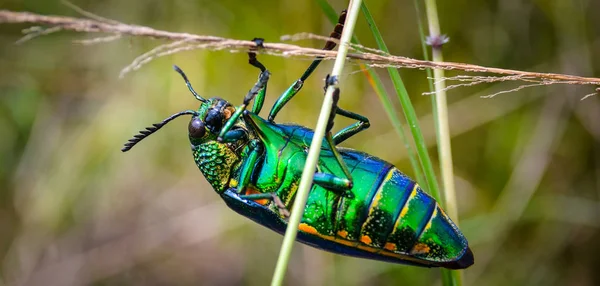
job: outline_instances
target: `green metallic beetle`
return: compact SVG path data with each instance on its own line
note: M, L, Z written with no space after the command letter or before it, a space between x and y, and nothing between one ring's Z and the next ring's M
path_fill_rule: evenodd
M355 150L337 147L339 143L369 127L368 118L337 107L340 91L336 88L334 95L334 102L312 187L299 228L298 241L328 251L344 255L419 266L462 269L474 264L474 257L464 236L432 197L427 194L413 181L392 165L378 158ZM242 105L236 107L221 98L204 99L195 92L182 70L175 66L175 70L182 76L190 91L201 103L199 110L189 110L174 114L160 123L147 128L126 143L122 151L127 151L140 141L178 116L193 115L188 127L194 159L203 175L231 209L279 233L284 233L287 226L288 210L292 207L313 134L313 130L297 125L273 123L276 115L301 88L304 82L323 59L316 58L306 72L279 97L266 120L258 116L263 104L270 72L257 60L255 52L249 52L250 63L261 70L258 81L245 97ZM341 115L358 121L332 136L331 132L335 115ZM339 39L345 16L343 12L331 37ZM333 49L335 43L329 41L324 49ZM326 85L335 84L335 78L327 78ZM258 47L262 46L262 39L254 39ZM245 110L253 99L252 111Z

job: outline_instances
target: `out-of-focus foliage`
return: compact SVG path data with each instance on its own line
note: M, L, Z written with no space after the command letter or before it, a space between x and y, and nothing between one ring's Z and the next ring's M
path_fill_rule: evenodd
M186 120L175 121L126 154L120 152L121 145L138 130L181 110L198 106L170 65L177 64L186 71L197 91L206 97L219 96L238 104L258 76L243 53L195 51L158 59L119 80L118 71L140 54L163 42L149 39L129 38L92 46L73 45L72 40L94 37L66 32L49 35L15 46L25 25L0 25L0 284L61 285L97 284L102 285L213 285L265 285L270 280L282 237L231 212L211 189L193 163L187 140ZM519 86L513 83L453 89L449 94L450 116L461 225L472 246L477 263L464 272L466 285L598 285L600 258L600 96L579 100L592 89L568 86L537 87L486 99L478 97ZM600 2L592 0L527 0L471 1L438 1L442 30L452 39L444 48L446 60L506 68L600 76ZM75 1L75 5L108 18L167 30L245 39L262 36L268 41L279 41L279 36L303 31L327 35L332 27L313 1L114 1ZM439 271L342 257L298 245L292 259L286 285L428 285L440 282ZM383 157L411 174L405 152L370 87L355 65L349 67L342 78L342 106L370 117L372 127L344 144ZM421 58L413 1L369 1L369 4L392 54ZM332 65L326 62L306 84L303 91L280 114L278 120L314 126L322 96L323 79ZM309 61L261 55L261 60L272 72L266 107L303 72ZM422 127L435 155L430 99L419 94L428 90L424 71L402 70L404 78L421 118ZM74 11L56 1L6 0L0 3L0 9L77 16ZM375 46L364 21L359 21L356 32L367 46ZM305 41L297 44L319 47L324 43ZM338 11L346 6L345 1L332 1ZM339 119L337 127L349 122Z

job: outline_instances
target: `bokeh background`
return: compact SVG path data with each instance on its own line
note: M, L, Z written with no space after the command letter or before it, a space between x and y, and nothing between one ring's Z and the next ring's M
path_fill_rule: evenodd
M72 41L97 37L64 31L15 45L26 25L0 24L0 285L264 285L270 282L282 237L230 211L208 185L193 162L187 139L187 119L176 120L126 154L120 152L121 145L140 129L184 109L197 108L197 103L170 65L177 64L185 70L197 91L206 97L220 96L237 104L256 80L257 71L248 65L245 53L193 51L160 58L119 80L119 71L137 56L164 42L150 39L131 38L90 46L77 45ZM600 96L579 100L594 89L567 85L529 88L484 100L479 97L519 86L516 82L454 89L449 92L450 120L461 226L475 254L476 264L464 272L465 285L599 285L600 279ZM444 48L445 60L514 69L600 76L600 0L519 0L473 1L438 1L442 31L452 39ZM108 18L159 29L242 39L261 37L276 42L282 35L306 32L328 35L332 27L314 1L238 1L74 0L75 5ZM285 285L440 285L440 271L337 256L296 244ZM343 74L341 106L368 116L373 126L344 144L386 159L412 175L406 152L370 86L356 65L349 65ZM392 54L422 59L413 1L367 1ZM322 96L323 79L333 64L327 61L307 82L302 92L280 114L277 120L314 126ZM430 97L420 95L428 89L424 70L401 70L417 111L433 158L437 163ZM266 107L303 72L309 60L261 55L260 59L272 72ZM56 0L1 0L0 9L72 16L81 16ZM366 46L376 46L362 17L355 32ZM302 41L295 44L321 48L322 41ZM346 7L346 1L330 1L337 11ZM384 80L389 91L393 91L389 79ZM350 121L338 120L338 127ZM377 71L386 78L385 69Z

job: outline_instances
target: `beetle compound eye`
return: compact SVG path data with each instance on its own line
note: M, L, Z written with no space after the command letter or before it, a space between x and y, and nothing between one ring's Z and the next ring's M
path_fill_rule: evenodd
M209 110L207 115L205 119L206 124L211 132L216 134L221 130L223 123L223 116L220 111L220 110L216 109L212 109L210 110Z
M189 132L189 135L194 138L202 138L205 134L206 133L205 124L197 117L193 117L189 124L188 128Z

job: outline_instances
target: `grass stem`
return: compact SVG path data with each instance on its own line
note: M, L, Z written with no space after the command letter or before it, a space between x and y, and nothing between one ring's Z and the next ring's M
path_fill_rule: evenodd
M414 140L418 156L425 175L426 185L421 186L439 201L440 198L439 190L436 178L428 152L423 135L419 126L417 116L405 86L401 78L397 69L391 67L387 69L392 81L394 87L397 93L400 102L412 136ZM379 31L367 6L363 3L361 8L378 45L379 49L386 53L390 53Z
M389 119L394 129L400 138L406 149L409 160L412 167L417 182L423 185L426 181L422 170L413 147L405 133L402 122L398 115L398 113L392 102L391 98L385 88L382 80L375 70L371 68L359 61L358 63L365 76L381 102L385 112ZM337 23L337 14L331 5L325 0L317 0L323 11L332 24ZM360 42L356 36L352 36L352 43L360 45Z
M282 285L285 274L291 254L293 244L296 238L300 221L303 215L306 202L313 179L317 163L320 153L326 127L333 102L332 94L336 86L330 85L327 89L313 137L306 162L288 224L271 285L276 286ZM331 75L332 76L340 76L345 63L351 37L353 33L362 0L354 0L350 3L340 42L338 52Z
M433 70L434 77L435 97L435 116L438 146L438 150L444 198L441 202L450 217L458 226L458 215L454 179L448 116L447 99L445 90L446 86L442 79L445 77L444 70L438 69ZM425 0L425 5L429 30L428 44L432 46L432 60L435 62L443 62L442 45L448 40L440 32L439 18L437 12L436 0ZM462 285L462 272L458 271L442 270L442 281L445 286L455 286Z

